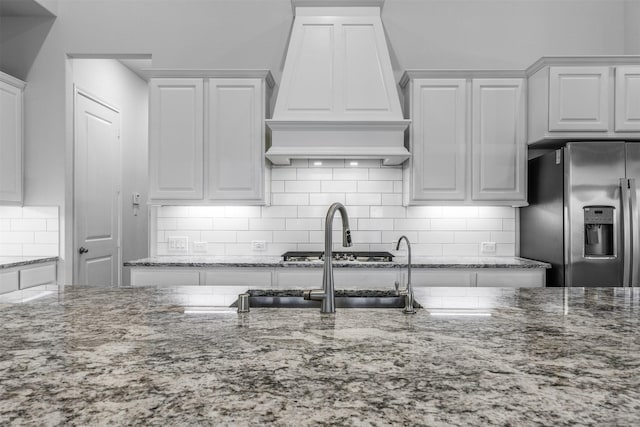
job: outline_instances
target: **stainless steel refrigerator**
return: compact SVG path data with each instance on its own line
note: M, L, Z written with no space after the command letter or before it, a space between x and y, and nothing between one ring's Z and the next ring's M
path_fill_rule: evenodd
M612 141L598 142L569 142L565 147L528 161L528 190L529 206L520 210L520 252L521 256L551 263L552 267L547 273L547 286L575 286L585 287L608 286L638 286L638 267L640 259L640 232L638 222L638 202L637 186L640 182L640 143Z

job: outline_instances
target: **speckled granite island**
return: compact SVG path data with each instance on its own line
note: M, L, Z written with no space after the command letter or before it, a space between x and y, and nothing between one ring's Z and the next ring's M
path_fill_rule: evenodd
M63 425L412 425L448 426L509 425L595 425L637 426L640 422L640 297L639 289L565 288L520 289L476 288L475 294L494 300L491 308L474 316L454 315L435 316L423 308L414 315L403 315L399 309L343 309L332 315L322 315L318 310L261 308L240 314L229 310L185 312L183 288L142 288L118 289L69 288L26 304L0 304L0 424ZM415 295L420 303L428 303L428 295Z

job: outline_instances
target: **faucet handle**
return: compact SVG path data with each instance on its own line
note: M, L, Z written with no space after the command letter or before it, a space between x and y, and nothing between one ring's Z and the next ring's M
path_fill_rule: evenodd
M400 287L399 281L396 280L394 284L396 292L400 291L399 290L399 286Z

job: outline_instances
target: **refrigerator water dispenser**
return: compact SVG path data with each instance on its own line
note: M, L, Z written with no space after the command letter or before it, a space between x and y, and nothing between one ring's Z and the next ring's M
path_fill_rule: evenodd
M588 206L584 208L584 230L585 228L584 251L585 257L610 257L614 256L614 208L610 206Z

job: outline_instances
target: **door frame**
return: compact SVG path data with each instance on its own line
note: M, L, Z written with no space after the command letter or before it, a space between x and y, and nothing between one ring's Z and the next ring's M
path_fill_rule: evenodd
M119 191L117 199L117 216L118 228L117 232L116 259L118 267L117 281L116 286L121 288L123 271L122 260L122 237L123 223L122 178L123 174L122 167L122 117L121 110L105 101L99 97L73 83L72 84L73 90L71 120L71 169L71 176L70 183L72 196L68 205L70 212L67 212L66 217L72 220L66 224L73 224L67 228L70 237L69 244L71 264L71 271L72 284L77 284L79 279L79 260L77 243L78 229L77 231L76 211L77 207L76 200L76 174L77 152L77 136L75 131L76 121L77 98L81 95L111 110L115 111L118 115L119 134L117 151L118 165L116 172L117 176Z

